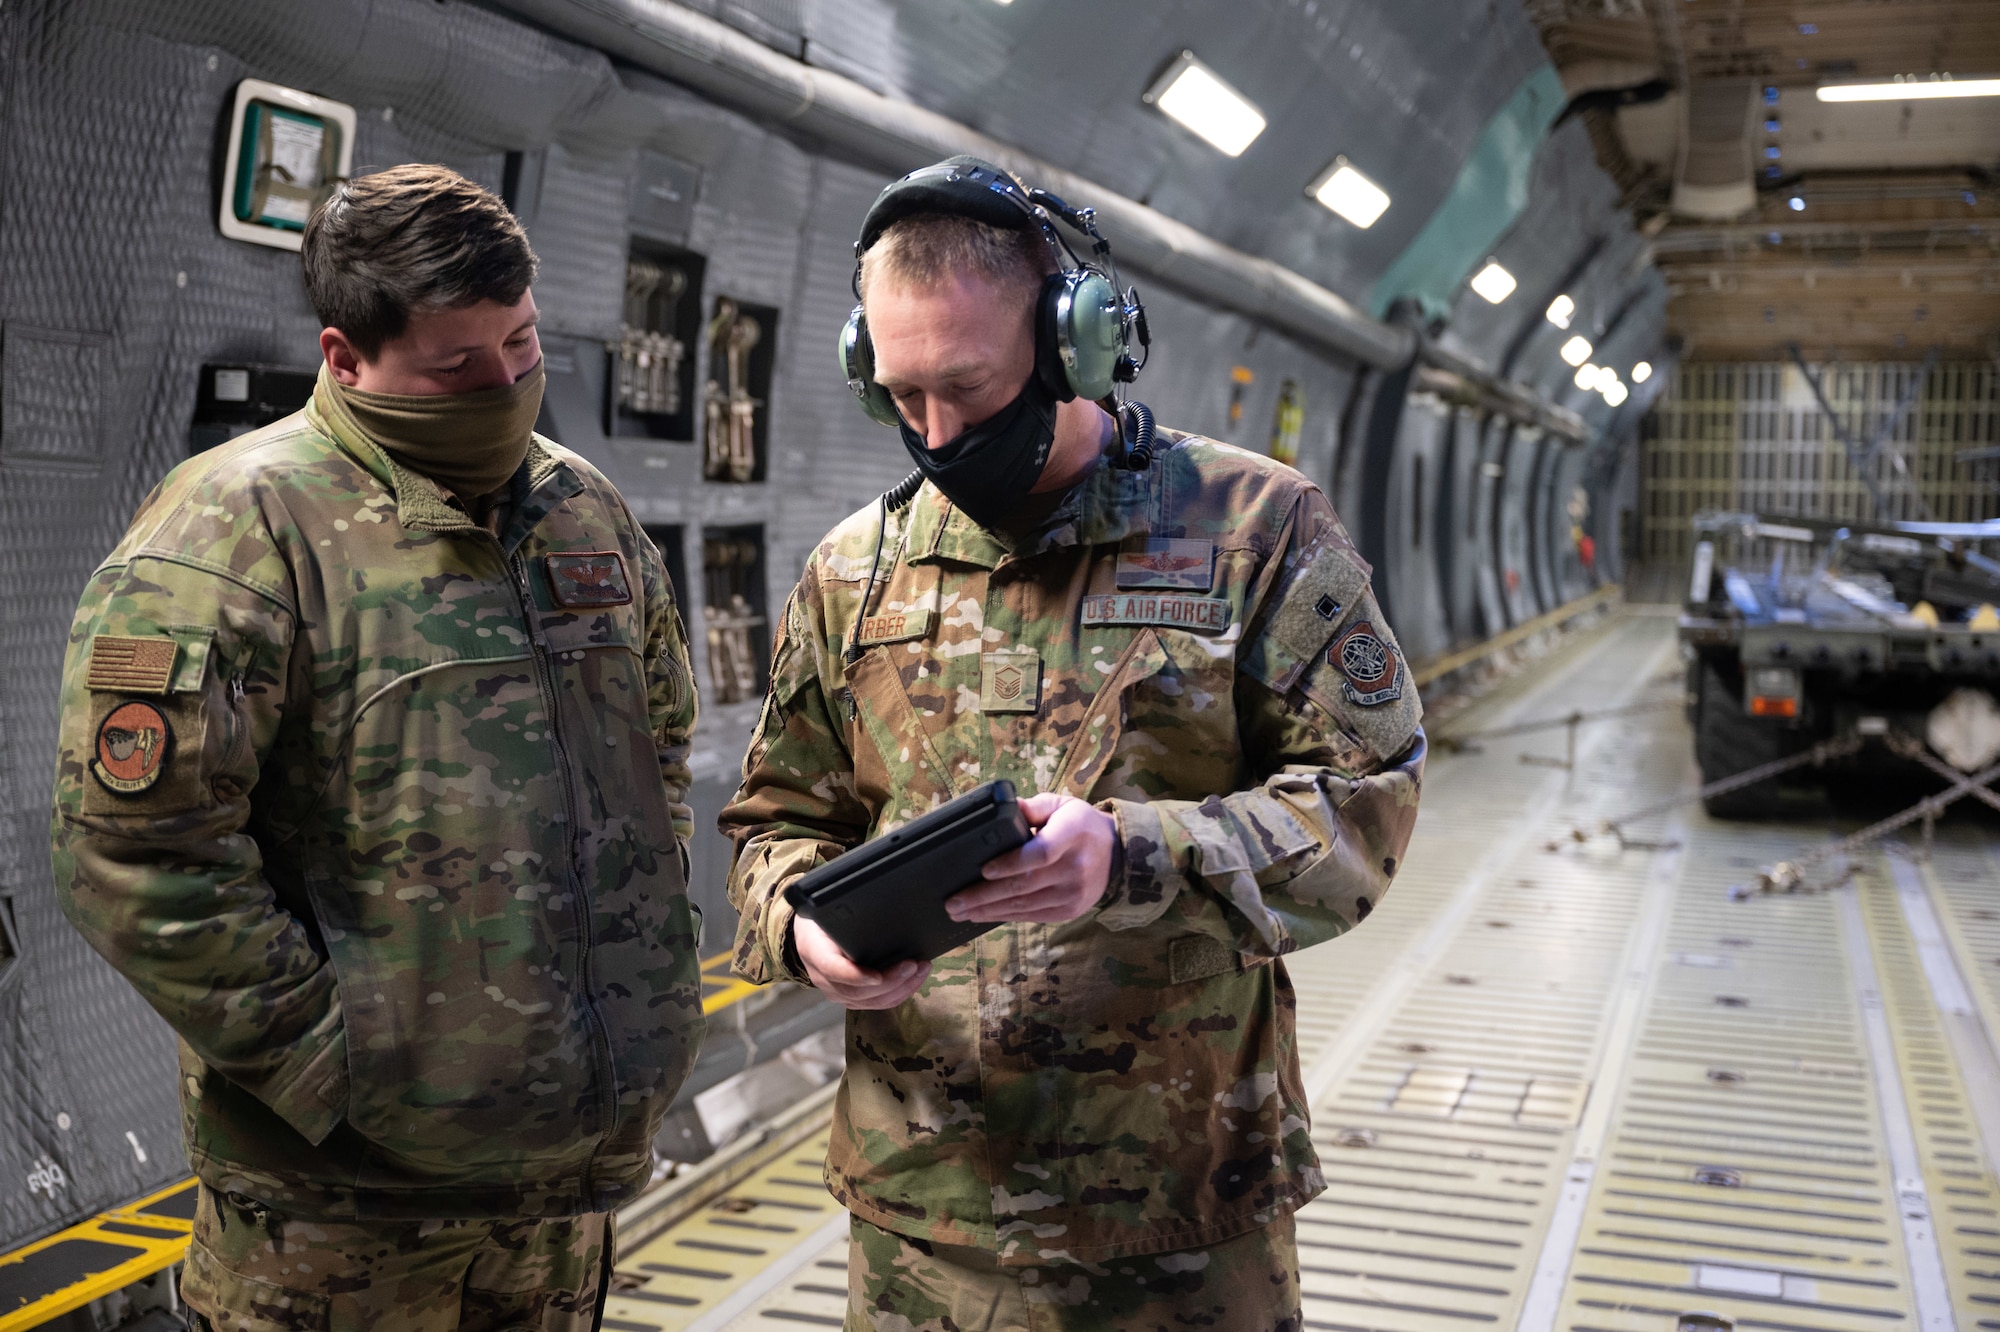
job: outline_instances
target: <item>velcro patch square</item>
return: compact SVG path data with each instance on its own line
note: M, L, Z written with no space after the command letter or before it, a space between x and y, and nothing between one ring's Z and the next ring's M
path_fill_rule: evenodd
M552 594L557 604L566 608L596 608L630 603L633 599L622 556L616 551L551 554L545 558Z
M980 707L984 713L1036 712L1039 705L1040 661L1038 652L1016 650L982 653L981 658Z
M179 645L173 638L161 636L124 636L101 634L91 640L86 688L95 691L163 695L169 693Z
M1147 538L1139 546L1120 550L1117 559L1115 578L1118 588L1168 588L1209 591L1213 584L1214 546L1211 542L1191 539Z

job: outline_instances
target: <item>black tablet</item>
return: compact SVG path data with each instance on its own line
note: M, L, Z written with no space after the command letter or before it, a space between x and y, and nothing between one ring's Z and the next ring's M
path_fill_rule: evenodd
M988 783L803 875L786 888L786 898L798 914L814 921L859 964L877 972L905 960L927 961L976 939L999 922L954 921L945 911L945 899L979 882L985 863L1025 843L1031 836L1011 782L1000 780Z

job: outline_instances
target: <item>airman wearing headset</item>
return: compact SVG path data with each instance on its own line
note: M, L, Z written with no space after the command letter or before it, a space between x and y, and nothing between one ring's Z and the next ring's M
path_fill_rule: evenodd
M1297 471L1227 445L1161 428L1117 392L1135 377L1149 336L1136 291L1122 291L1092 215L965 156L892 183L869 209L857 247L857 306L841 338L842 370L870 417L899 431L918 471L819 545L782 617L764 716L722 827L738 846L729 889L741 915L734 965L748 980L810 983L847 1008L848 1059L827 1162L827 1184L853 1214L848 1328L970 1329L1035 1327L1300 1328L1292 1212L1323 1189L1295 1045L1295 998L1282 957L1360 925L1390 885L1414 824L1425 750L1416 691L1359 559L1324 495ZM1006 923L932 963L866 971L783 901L787 883L850 848L994 777L1014 781L1035 836L949 904L958 919Z

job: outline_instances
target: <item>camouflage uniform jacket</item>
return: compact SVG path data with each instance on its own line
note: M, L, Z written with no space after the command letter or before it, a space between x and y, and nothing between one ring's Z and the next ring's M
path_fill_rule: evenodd
M1005 545L927 487L889 525L884 577L857 626L878 525L876 507L849 518L818 547L786 612L763 721L723 827L740 846L729 888L741 914L734 965L750 981L802 980L781 890L797 875L989 778L1010 778L1023 794L1066 791L1114 815L1124 864L1101 904L1068 925L1005 925L939 959L923 990L892 1012L849 1012L847 1065L826 1169L830 1189L860 1218L910 1237L996 1250L1003 1262L1089 1261L1210 1245L1261 1225L1322 1189L1295 1046L1293 990L1279 957L1358 925L1387 888L1413 827L1424 751L1417 696L1350 543L1323 494L1293 470L1223 444L1161 432L1172 441L1141 474L1099 465L1031 539ZM842 651L857 632L862 651L849 666Z
M581 458L537 437L517 475L499 538L365 437L324 382L305 411L180 465L149 497L80 600L65 667L53 837L57 889L68 917L179 1034L184 1130L193 1167L207 1183L300 1216L542 1217L603 1210L649 1180L652 1137L701 1040L697 928L685 894L687 753L696 707L682 629L659 556L609 482Z

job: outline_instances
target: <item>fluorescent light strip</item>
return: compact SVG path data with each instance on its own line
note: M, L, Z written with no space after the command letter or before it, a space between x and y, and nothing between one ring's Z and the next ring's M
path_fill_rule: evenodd
M1262 133L1268 123L1260 110L1188 52L1183 52L1145 94L1143 99L1228 156L1237 157Z
M1475 292L1490 303L1498 304L1506 300L1517 286L1516 280L1510 272L1496 262L1490 261L1470 280L1470 285Z
M1948 77L1868 84L1846 84L1821 86L1816 91L1817 99L1824 102L1896 101L1993 96L2000 96L2000 78L1954 80Z
M1355 168L1342 155L1307 187L1307 194L1358 228L1367 229L1390 207L1391 197L1375 183Z

